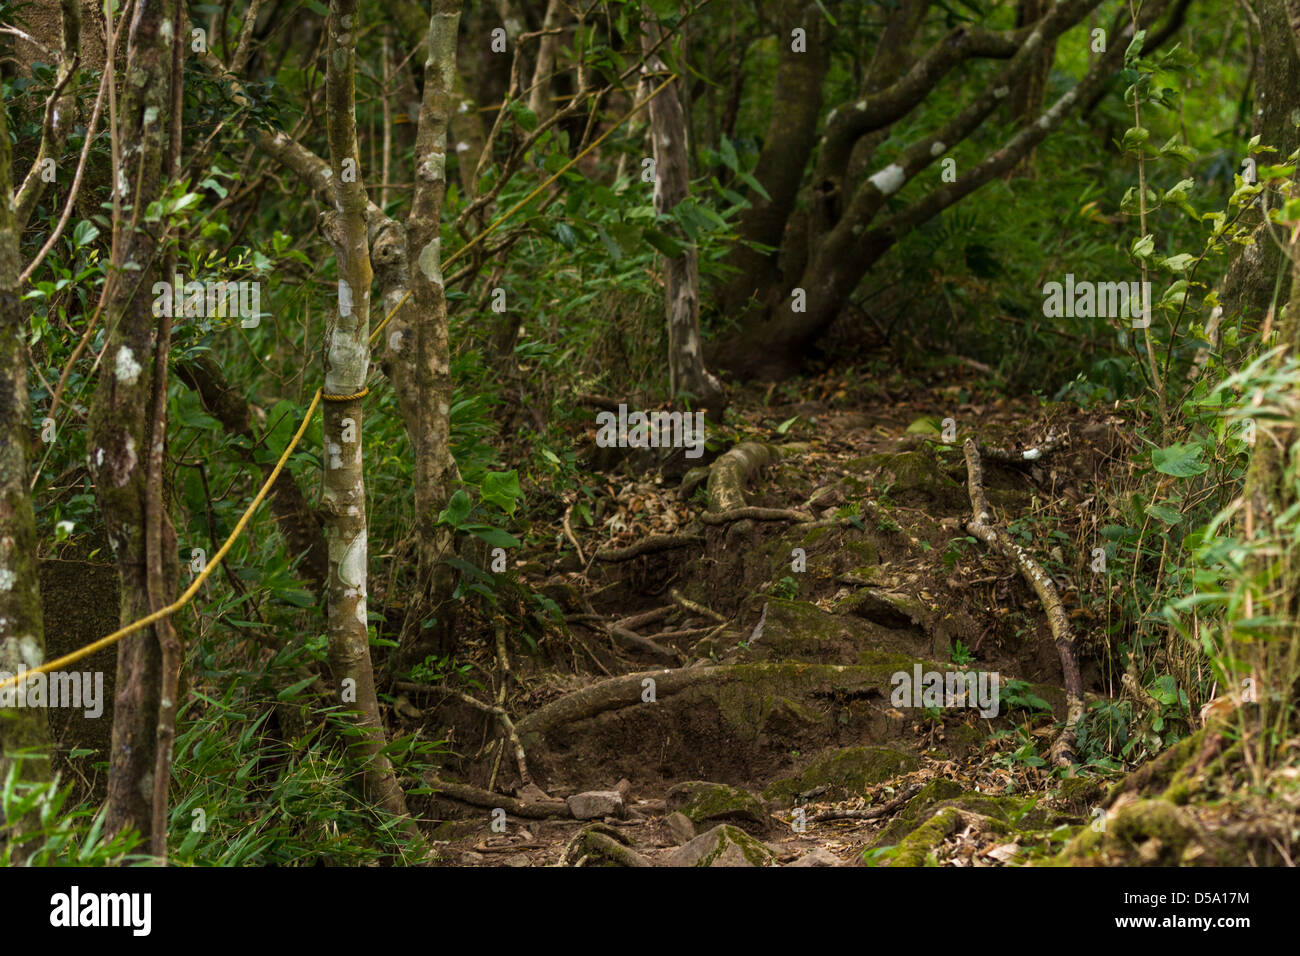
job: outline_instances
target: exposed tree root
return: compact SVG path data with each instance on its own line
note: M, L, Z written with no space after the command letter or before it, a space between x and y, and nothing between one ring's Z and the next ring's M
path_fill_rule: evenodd
M555 800L526 801L480 788L445 780L435 774L428 774L425 779L426 783L441 795L469 805L493 809L500 808L517 817L531 819L568 818L572 816L566 801Z
M717 459L710 468L708 480L708 511L715 514L724 514L748 507L743 488L756 473L778 461L781 453L775 446L756 442L744 442L732 448Z
M859 810L849 810L827 811L815 815L809 818L811 822L824 822L844 819L867 820L874 820L891 814L904 807L922 788L922 784L914 783L907 787L889 802L877 807Z
M681 664L681 656L677 651L663 646L629 629L615 625L606 625L602 628L615 640L626 647L642 652L671 664Z
M572 837L564 849L558 861L557 866L584 865L590 862L593 857L603 859L619 865L631 867L649 867L653 865L648 859L627 845L627 838L615 828L598 822L585 827ZM577 863L569 863L575 856L579 857Z
M675 602L687 610L697 615L709 618L716 623L727 623L727 618L709 608L688 599L678 591L674 589L670 595Z
M688 535L670 535L656 534L647 537L629 546L618 548L603 548L593 553L593 560L609 562L620 562L629 560L642 555L704 544L703 537Z
M973 517L967 524L967 530L991 549L1015 561L1021 574L1030 584L1040 599L1049 622L1061 662L1067 701L1067 715L1064 728L1051 747L1050 758L1056 765L1067 767L1074 763L1075 727L1084 712L1082 682L1075 653L1072 628L1055 586L1051 579L1037 562L1003 530L991 524L991 514L984 490L982 466L979 449L973 440L967 439L963 446L968 469L968 485Z
M811 523L816 520L812 515L790 509L784 509L747 506L720 512L705 512L700 516L705 525L722 525L742 520L781 521L789 521L799 523Z
M606 712L642 703L647 680L654 681L655 699L661 699L696 685L725 682L733 677L742 669L742 665L726 665L715 667L656 669L617 676L577 690L545 705L521 719L516 728L525 740L531 735L543 735L553 729Z

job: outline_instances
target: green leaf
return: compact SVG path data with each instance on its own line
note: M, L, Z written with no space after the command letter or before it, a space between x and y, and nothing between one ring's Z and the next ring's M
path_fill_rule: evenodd
M484 477L481 489L482 500L486 503L495 504L507 514L514 514L518 500L522 495L516 469L508 472L488 473Z
M1180 522L1182 517L1178 510L1167 505L1157 504L1153 503L1146 508L1147 513L1157 518L1167 525L1171 526Z
M287 701L291 700L317 679L315 675L311 675L280 690L277 694L277 699L281 701Z
M1152 463L1156 470L1161 473L1175 477L1190 477L1205 472L1209 466L1199 460L1202 452L1200 444L1179 442L1162 449L1156 449L1151 452Z
M641 232L646 242L668 258L677 258L684 254L686 248L683 244L659 231L647 227Z
M502 529L491 526L474 527L471 533L493 547L517 547L521 544L520 540Z
M439 515L439 522L448 524L454 527L462 525L472 509L472 503L468 495L464 490L460 489L455 492L448 501L448 505Z
M91 242L99 236L100 230L92 223L86 220L83 220L78 222L73 231L72 238L74 248L80 248Z

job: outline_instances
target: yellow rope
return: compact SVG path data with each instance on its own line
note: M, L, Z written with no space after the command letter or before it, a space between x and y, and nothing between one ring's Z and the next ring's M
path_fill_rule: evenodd
M35 673L47 673L78 661L179 610L191 601L202 585L224 559L246 527L256 509L266 497L306 430L316 408L322 399L329 401L346 401L364 397L368 392L367 386L359 392L344 396L325 395L322 388L317 389L298 429L275 465L272 472L240 518L232 532L206 566L175 602L73 652L0 682L0 690L20 684ZM670 77L643 100L637 104L611 128L509 210L449 257L443 265L449 266L583 158L671 83L675 77ZM379 333L411 295L409 289L370 335L369 340L372 345Z
M325 401L338 402L344 402L364 398L369 392L369 387L363 387L361 390L351 394L341 395L326 394L322 392L320 397Z

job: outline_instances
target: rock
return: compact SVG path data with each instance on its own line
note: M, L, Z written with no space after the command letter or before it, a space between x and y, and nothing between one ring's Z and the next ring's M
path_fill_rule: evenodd
M687 843L697 835L694 823L684 814L680 812L675 812L666 817L664 822L670 834L679 845Z
M879 625L892 629L902 629L914 625L923 627L927 617L925 610L920 604L907 595L896 592L868 588L860 590L837 605L835 612L852 614Z
M688 781L674 786L667 794L667 809L680 811L696 825L726 822L735 825L755 835L763 835L770 828L769 816L765 807L757 797L741 789L705 781Z
M845 865L835 854L822 847L815 847L788 866L795 867L837 867Z
M763 792L763 796L779 806L788 806L807 800L824 797L828 799L839 800L859 795L870 785L885 781L916 768L919 763L914 756L887 748L858 746L822 752L797 776L774 781Z
M567 805L574 818L581 820L600 819L609 816L623 817L626 813L626 806L622 792L616 790L607 791L589 791L573 795L567 798Z
M464 866L476 866L480 865L484 862L485 858L482 854L471 851L463 851L459 857L459 865Z
M667 856L661 865L675 867L750 867L775 865L775 854L771 849L737 827L724 824L715 827L675 850Z

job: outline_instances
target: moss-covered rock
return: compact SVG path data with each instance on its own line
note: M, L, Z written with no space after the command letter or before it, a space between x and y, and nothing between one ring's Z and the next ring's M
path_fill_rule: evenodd
M938 464L930 454L920 450L895 453L879 453L870 455L851 464L858 465L871 472L882 474L884 482L877 480L877 484L892 500L908 506L929 506L941 508L947 512L960 513L969 507L966 490L941 470Z
M797 803L800 795L816 791L818 799L840 800L860 794L867 786L885 781L916 769L918 762L914 756L893 749L861 746L822 753L800 775L776 781L764 790L763 797L783 807Z
M903 593L864 587L840 601L835 608L836 614L852 614L885 627L896 629L912 626L923 626L928 616L921 603Z
M762 802L753 794L735 787L704 781L688 781L674 786L667 794L667 809L682 813L698 827L718 823L728 823L758 835L766 833L770 825L769 816Z
M663 861L661 865L677 867L739 867L774 866L776 854L772 849L737 827L725 824L713 828L674 851Z
M1117 808L1103 820L1081 828L1059 856L1049 862L1054 865L1172 866L1195 862L1202 864L1229 864L1233 861L1203 839L1196 821L1183 809L1166 800L1156 798L1129 802Z

